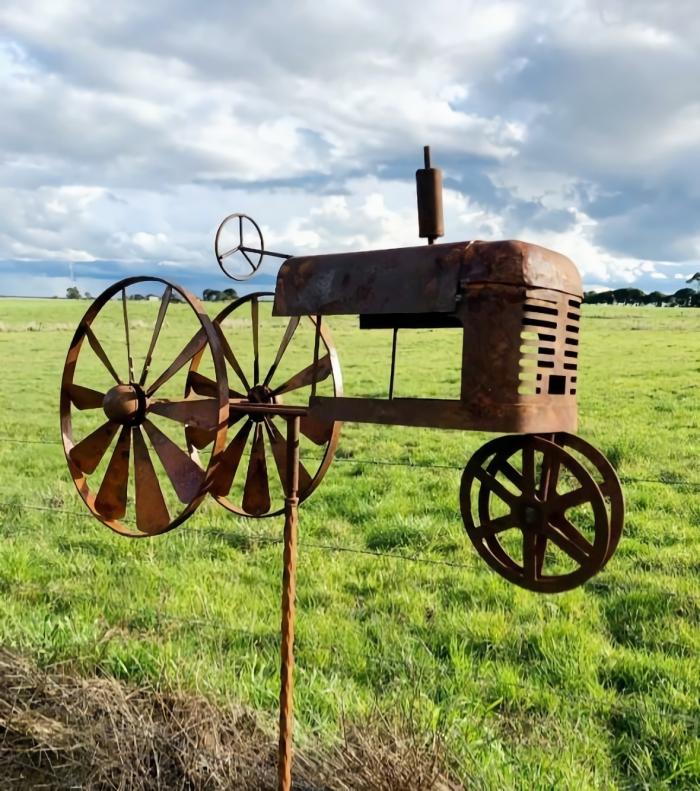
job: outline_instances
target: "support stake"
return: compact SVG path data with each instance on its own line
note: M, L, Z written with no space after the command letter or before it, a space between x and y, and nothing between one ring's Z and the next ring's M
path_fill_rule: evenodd
M398 328L394 326L393 331L392 341L391 364L389 390L389 400L393 399L395 373L397 341Z
M280 791L291 791L291 774L293 747L293 704L294 632L298 509L299 458L299 444L300 420L299 416L289 416L287 420L286 493L285 506L282 605L281 640L281 668L280 691L278 764L278 787Z

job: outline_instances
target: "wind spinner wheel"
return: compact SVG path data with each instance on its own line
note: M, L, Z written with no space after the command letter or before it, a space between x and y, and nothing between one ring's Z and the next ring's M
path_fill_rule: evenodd
M323 325L318 333L318 361L315 365L316 321L311 317L280 318L271 316L271 292L257 292L243 297L231 303L213 320L228 368L229 394L232 405L228 422L232 427L226 447L221 456L211 493L225 508L239 515L251 517L275 516L284 512L287 442L283 417L246 410L246 405L277 404L308 406L311 393L316 389L319 395L342 396L342 382L340 364L329 332ZM318 419L308 415L300 419L299 502L305 500L317 488L333 459L342 425L339 421ZM193 359L188 382L189 391L201 396L212 396L218 386L217 382L202 374L202 354ZM207 448L212 439L212 434L196 429L187 431L193 450Z
M191 515L211 487L218 457L225 445L229 408L229 395L219 337L197 299L181 288L160 278L132 277L114 284L95 300L82 319L71 342L62 377L60 407L62 438L69 470L83 501L97 518L118 533L131 536L155 535L172 529ZM190 361L196 356L207 370L212 384L205 397L182 397ZM192 453L185 434L185 425L207 433L209 448L205 454ZM142 296L146 289L155 289L159 295ZM113 333L117 321L123 325L123 333Z

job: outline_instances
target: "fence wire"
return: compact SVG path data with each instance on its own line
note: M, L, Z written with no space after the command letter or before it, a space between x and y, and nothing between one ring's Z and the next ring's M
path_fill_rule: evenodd
M436 558L431 558L419 555L408 555L397 553L391 553L365 548L313 542L303 539L299 541L299 547L336 552L350 553L385 558L402 561L472 570L479 567L475 564L470 564ZM72 516L76 518L97 521L93 515L89 513L65 509L58 507L34 505L12 500L8 501L0 501L0 510L33 510L37 511L59 513ZM271 544L282 544L283 538L259 534L246 533L240 534L241 538L255 542ZM225 538L228 534L221 529L199 528L196 532L206 534L219 538ZM121 520L126 524L134 524L128 520Z
M333 463L350 463L362 466L385 466L412 469L463 471L464 466L455 464L373 459L359 458L348 456L336 455L333 459ZM642 478L620 476L620 481L625 484L658 484L683 488L700 489L700 481L692 481L680 479L674 477ZM4 442L18 444L32 444L58 446L63 444L59 440L37 439L19 439L12 437L0 435L0 443ZM322 456L309 456L307 457L322 460Z
M481 562L465 563L430 557L423 555L386 552L362 547L353 547L331 543L320 543L300 538L299 547L303 549L311 549L334 553L346 553L387 559L400 562L404 562L462 570L474 571L484 569ZM58 507L27 504L14 500L0 501L0 511L23 510L58 513L89 521L98 521L92 514ZM602 596L619 593L628 594L639 592L639 588L627 585L605 585L594 581L589 587L592 592ZM245 533L233 534L241 539L262 544L278 545L283 543L283 538L262 534ZM700 595L663 589L655 588L651 592L679 600L700 603ZM196 534L204 534L216 538L225 540L229 535L225 530L205 527L196 529ZM122 520L127 524L134 524L128 520Z

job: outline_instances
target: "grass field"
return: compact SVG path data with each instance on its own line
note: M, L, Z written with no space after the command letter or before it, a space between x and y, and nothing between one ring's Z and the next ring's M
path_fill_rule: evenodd
M298 597L296 701L298 736L302 743L327 742L339 734L342 722L360 722L377 709L396 722L410 722L427 741L437 731L445 742L451 769L468 787L490 789L577 788L700 788L700 310L583 307L579 434L604 451L623 478L628 512L621 547L602 574L581 588L558 596L540 597L508 584L485 566L464 535L458 504L460 470L486 435L357 425L344 426L338 457L317 492L301 509ZM278 644L281 547L264 539L280 537L281 519L242 521L208 500L178 531L150 540L128 541L88 517L68 475L59 440L58 391L65 352L86 302L0 300L0 643L25 651L45 666L65 662L85 674L99 673L169 689L195 689L217 700L236 700L254 709L273 730L278 690ZM400 335L396 392L400 395L457 395L459 385L459 332L407 331ZM390 333L358 331L354 318L339 317L331 322L349 394L383 395L387 390ZM133 344L146 344L158 305L130 304ZM184 305L169 312L166 351L188 340ZM115 350L121 330L119 306L112 305ZM367 464L371 460L440 466L436 468ZM99 337L110 343L107 324Z

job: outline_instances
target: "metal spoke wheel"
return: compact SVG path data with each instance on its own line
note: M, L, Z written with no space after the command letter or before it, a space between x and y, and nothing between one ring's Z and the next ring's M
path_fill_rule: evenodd
M287 447L285 419L245 411L245 405L276 404L307 406L315 377L318 395L342 396L341 370L334 345L327 329L322 325L319 337L318 364L313 364L317 322L311 317L278 318L270 316L270 292L259 292L245 296L228 305L214 320L228 368L229 396L236 405L229 413L230 433L211 492L224 507L237 514L250 517L268 517L283 513ZM341 428L338 421L322 421L309 416L301 418L299 501L304 501L319 485L334 456ZM201 396L208 396L217 384L202 370L201 361L198 355L192 362L188 383L189 390ZM187 433L194 450L207 447L214 435L194 428Z
M532 591L553 593L573 589L595 575L608 559L612 535L605 500L596 481L581 463L561 446L538 436L522 435L497 438L483 446L472 456L463 473L460 496L462 514L467 534L479 553L493 569L510 581Z
M71 342L62 377L60 408L63 444L70 473L86 505L99 520L117 532L131 537L166 533L192 514L213 483L217 456L225 445L229 406L226 372L217 334L198 300L181 288L160 278L130 277L113 285L94 301L82 319ZM206 397L181 397L188 364L194 356L208 359L213 373L212 386ZM185 424L209 433L212 450L206 463L190 453L184 430ZM163 296L144 299L143 290L156 289Z
M254 275L262 263L264 252L264 241L261 229L255 221L247 215L239 213L234 213L227 216L220 224L215 235L214 250L217 261L224 274L237 281L245 281Z
M615 469L602 452L578 436L561 432L553 435L541 435L574 455L593 477L605 500L610 525L611 535L610 544L604 565L608 562L614 553L621 539L624 522L624 498L622 488Z

